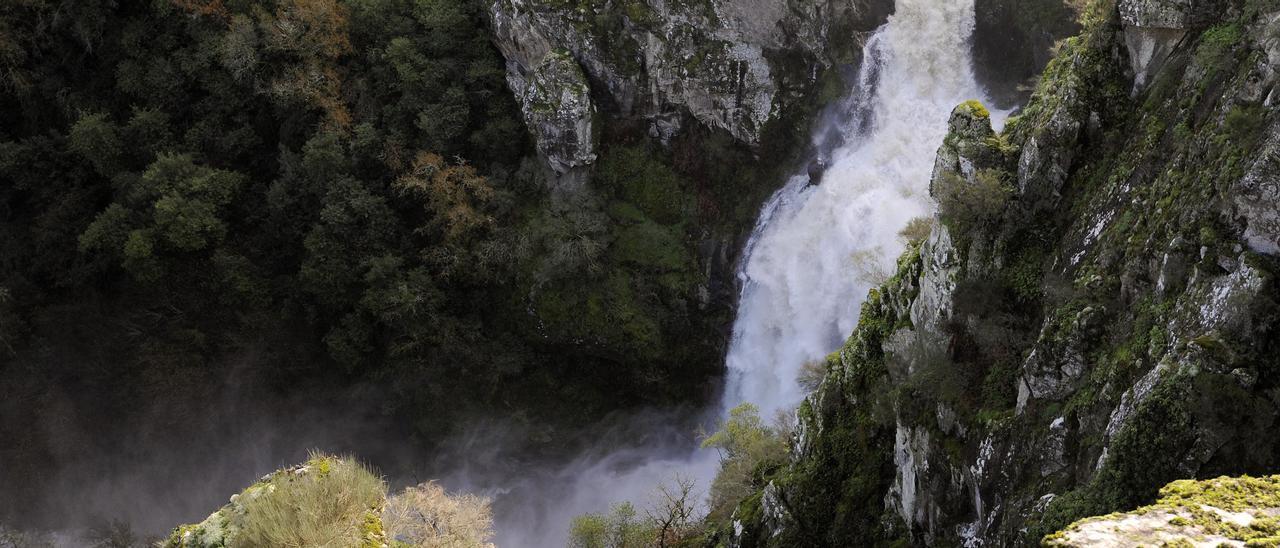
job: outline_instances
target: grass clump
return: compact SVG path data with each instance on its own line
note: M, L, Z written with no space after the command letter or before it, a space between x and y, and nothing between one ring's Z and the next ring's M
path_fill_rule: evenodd
M930 217L915 217L908 222L898 233L900 240L908 246L914 246L919 244L928 238L932 231L934 224L934 220Z
M364 539L363 524L370 513L376 514L384 500L386 487L382 479L356 460L314 453L304 467L278 472L268 484L245 497L243 518L239 533L228 546L335 547L360 546Z
M255 548L260 547L313 548L396 548L419 547L446 548L492 548L492 519L488 499L467 495L450 496L434 483L418 485L388 498L385 482L369 468L353 459L314 452L305 464L274 472L232 498L230 502L200 523L179 526L159 546L166 548Z

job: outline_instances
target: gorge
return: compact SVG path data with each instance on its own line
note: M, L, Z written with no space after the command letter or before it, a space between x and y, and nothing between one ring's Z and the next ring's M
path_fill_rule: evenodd
M103 2L21 0L0 22L0 438L0 546L440 546L1006 546L1280 542L1280 441L1273 435L1280 415L1280 262L1280 5L1273 0L710 0L330 0Z

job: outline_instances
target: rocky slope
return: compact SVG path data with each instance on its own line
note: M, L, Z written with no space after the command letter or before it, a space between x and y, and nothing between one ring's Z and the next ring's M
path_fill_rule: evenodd
M952 116L952 131L940 149L930 191L940 200L940 217L931 235L905 254L893 279L867 299L859 326L842 349L829 357L824 383L800 406L791 463L764 476L761 491L738 507L730 536L736 545L865 545L896 540L933 545L1027 545L1081 517L1151 503L1159 487L1174 479L1272 471L1280 468L1280 444L1273 434L1280 411L1278 264L1280 193L1280 120L1276 91L1280 38L1280 7L1269 1L1096 1L1087 14L1085 33L1063 45L1026 110L995 134L981 104L962 104Z

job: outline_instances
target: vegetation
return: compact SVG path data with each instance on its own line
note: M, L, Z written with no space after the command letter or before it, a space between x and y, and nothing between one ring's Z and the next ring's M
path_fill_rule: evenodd
M448 495L443 488L432 482L416 485L388 498L381 517L388 538L395 543L418 547L463 548L492 548L492 515L488 499L468 494Z
M114 454L128 433L155 432L173 447L232 391L274 394L272 399L346 397L352 386L375 386L383 396L364 404L423 444L441 438L472 415L496 413L565 434L529 441L537 451L563 451L574 443L571 432L620 407L694 400L719 368L730 291L709 288L708 272L727 279L729 266L704 264L696 245L746 229L774 182L791 128L772 129L770 144L752 151L720 133L693 126L666 150L610 121L595 179L580 196L549 197L485 22L485 3L468 0L273 0L266 2L175 0L136 3L23 0L0 14L0 220L0 381L11 402L0 416L0 458L11 465L0 477L0 491L29 494L0 501L0 516L20 522L28 515L51 515L29 470L55 476L66 463L45 427L45 403L64 391L78 396L67 420L83 432L84 454Z
M720 453L721 466L711 485L709 496L709 519L722 521L728 519L740 501L746 498L752 491L763 487L762 480L770 474L770 470L782 465L787 453L787 441L779 428L769 426L763 422L756 407L749 403L744 403L730 410L729 417L716 432L704 439L702 443L703 448L716 450Z
M966 234L972 233L1000 218L1005 206L1014 192L1012 185L1008 178L1008 174L996 169L981 169L968 178L958 173L950 171L944 172L934 186L933 193L938 202L941 218L959 233Z
M236 546L356 546L364 540L363 526L367 514L376 513L384 498L386 487L382 480L361 464L351 459L341 459L323 455L313 455L304 469L288 471L271 481L269 485L243 497L243 520L236 523L239 530L230 544Z
M389 498L384 481L362 464L352 459L314 453L305 464L275 472L232 498L230 503L199 524L179 526L161 545L174 548L229 548L267 546L376 548L380 546L411 547L490 548L492 518L488 500L468 495L450 497L438 486L432 483L411 487Z
M899 233L899 237L909 246L916 246L928 238L934 226L935 222L933 218L929 217L918 217L910 220L906 226Z
M607 514L593 513L576 517L571 526L569 544L570 548L665 548L679 546L696 545L702 516L694 491L694 483L690 480L678 477L658 487L653 504L642 517L631 502L616 503Z

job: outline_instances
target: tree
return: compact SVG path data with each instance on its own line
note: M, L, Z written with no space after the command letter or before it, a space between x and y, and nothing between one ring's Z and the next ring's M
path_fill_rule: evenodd
M635 507L628 501L614 505L609 514L588 514L576 517L572 522L569 546L573 548L648 548L657 537L656 525L638 517Z
M80 236L81 251L102 253L120 258L123 266L141 279L153 280L163 274L165 257L190 252L209 251L222 242L228 230L226 222L223 218L224 210L237 195L244 179L236 173L204 167L195 163L189 155L161 154L140 176L120 178L124 183L116 201L101 212Z
M652 523L656 540L656 545L660 548L664 548L681 545L685 541L695 536L701 513L695 500L694 492L695 482L687 477L676 476L673 480L660 486L653 505L647 512L648 521Z
M81 155L93 165L99 174L109 177L122 167L120 164L124 146L120 132L116 126L110 122L104 113L82 115L72 127L69 134L69 145L71 150Z
M410 172L397 179L394 186L402 194L422 201L431 216L429 226L439 231L446 242L455 242L494 226L494 219L485 212L485 208L495 195L494 190L472 167L465 164L448 165L438 154L420 152L414 160Z
M998 219L1003 212L1006 204L1013 194L1013 187L1007 180L1007 174L1002 171L993 169L980 169L968 178L954 171L946 171L939 178L933 190L939 205L941 218L962 232L978 229Z
M729 518L739 502L763 485L757 485L758 472L763 468L780 465L786 457L787 449L786 441L777 429L768 427L760 417L758 408L750 403L744 403L730 410L730 416L718 431L703 440L702 447L715 449L720 453L721 467L713 481L710 492L710 518L716 521L722 521Z

